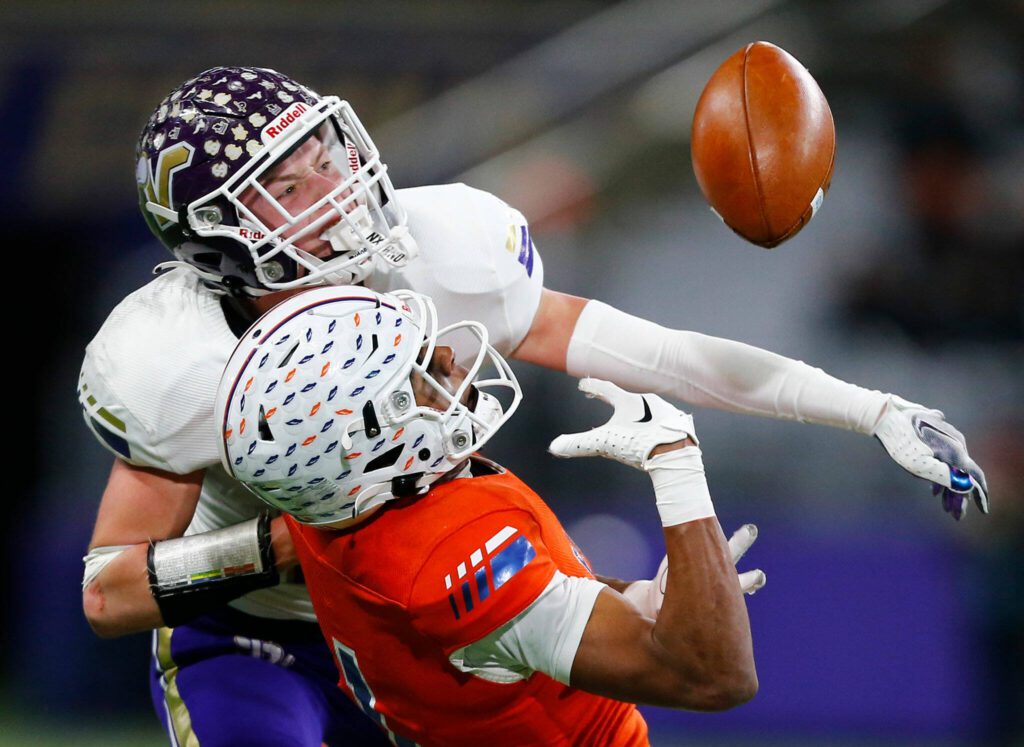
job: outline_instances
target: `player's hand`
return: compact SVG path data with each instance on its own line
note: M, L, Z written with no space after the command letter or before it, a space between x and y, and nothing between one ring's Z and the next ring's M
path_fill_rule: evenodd
M284 516L277 516L271 520L271 541L277 570L283 572L297 566L298 562L293 542L285 520Z
M728 542L733 564L737 564L758 537L758 527L753 524L745 524L732 534ZM753 594L766 585L766 574L760 569L749 570L738 574L741 591L749 595ZM663 563L667 568L667 556Z
M660 611L665 594L668 569L668 559L665 555L654 578L650 580L642 580L631 583L623 593L644 615L656 619ZM758 535L757 526L747 523L734 533L727 542L734 565L738 562L755 541ZM756 569L737 574L742 593L752 595L766 584L766 575L761 569Z
M941 411L926 408L889 394L889 404L873 434L881 443L893 460L913 475L932 482L934 495L941 495L943 509L959 520L968 506L968 498L972 497L982 513L989 513L988 491L984 473L968 454L964 436L946 421Z
M587 432L560 435L549 444L549 452L559 458L602 456L645 471L652 450L659 445L677 442L689 437L698 444L691 415L678 410L660 397L653 394L635 394L624 390L610 382L592 378L584 378L579 381L579 389L588 397L597 398L613 407L614 411L608 422Z

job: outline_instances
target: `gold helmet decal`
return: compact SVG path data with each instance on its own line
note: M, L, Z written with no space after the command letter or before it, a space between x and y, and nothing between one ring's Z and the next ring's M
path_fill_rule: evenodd
M172 210L172 186L171 177L177 171L187 167L191 164L194 152L193 146L185 142L181 142L162 150L157 157L155 168L150 160L144 156L140 158L137 179L148 201ZM153 215L158 227L163 230L170 221L158 215Z

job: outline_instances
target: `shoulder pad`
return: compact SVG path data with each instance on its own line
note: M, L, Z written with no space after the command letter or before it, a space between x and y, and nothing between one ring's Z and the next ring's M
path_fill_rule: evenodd
M161 276L129 296L116 307L87 348L79 380L79 398L88 426L106 448L130 463L184 474L219 462L213 408L218 380L236 341L225 320L217 297L180 270Z
M485 515L456 528L434 547L415 580L409 603L413 623L423 634L436 640L449 652L480 639L513 618L529 606L543 591L554 575L556 567L541 537L539 525L529 513L519 510L504 510Z
M492 344L504 355L513 350L526 335L536 313L543 284L543 264L531 237L528 224L522 214L494 195L459 184L399 190L399 198L409 217L409 226L420 248L420 256L400 272L384 280L385 289L370 280L372 288L385 290L408 287L431 296L438 310L440 323L444 325L468 318L483 322L490 332Z

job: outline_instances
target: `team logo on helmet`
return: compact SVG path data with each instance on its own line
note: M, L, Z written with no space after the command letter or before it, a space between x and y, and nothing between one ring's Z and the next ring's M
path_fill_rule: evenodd
M195 148L189 143L181 142L158 152L154 169L152 159L141 158L139 162L140 186L148 201L172 210L172 201L173 178L175 173L188 167L192 162ZM160 216L153 216L159 227L164 228L171 221Z

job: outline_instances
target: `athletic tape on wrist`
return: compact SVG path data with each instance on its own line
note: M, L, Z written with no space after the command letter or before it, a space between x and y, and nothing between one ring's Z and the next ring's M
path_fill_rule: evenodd
M131 547L131 545L96 547L83 557L84 569L82 588L84 589L98 577L102 570L125 551Z
M150 545L147 563L151 591L160 609L165 625L174 627L254 590L275 585L279 582L271 542L269 513L263 513L259 517L243 523L208 532L154 543Z
M665 527L716 516L707 483L702 460L702 452L696 445L687 447L666 452L649 459L647 469L654 485L657 508Z

